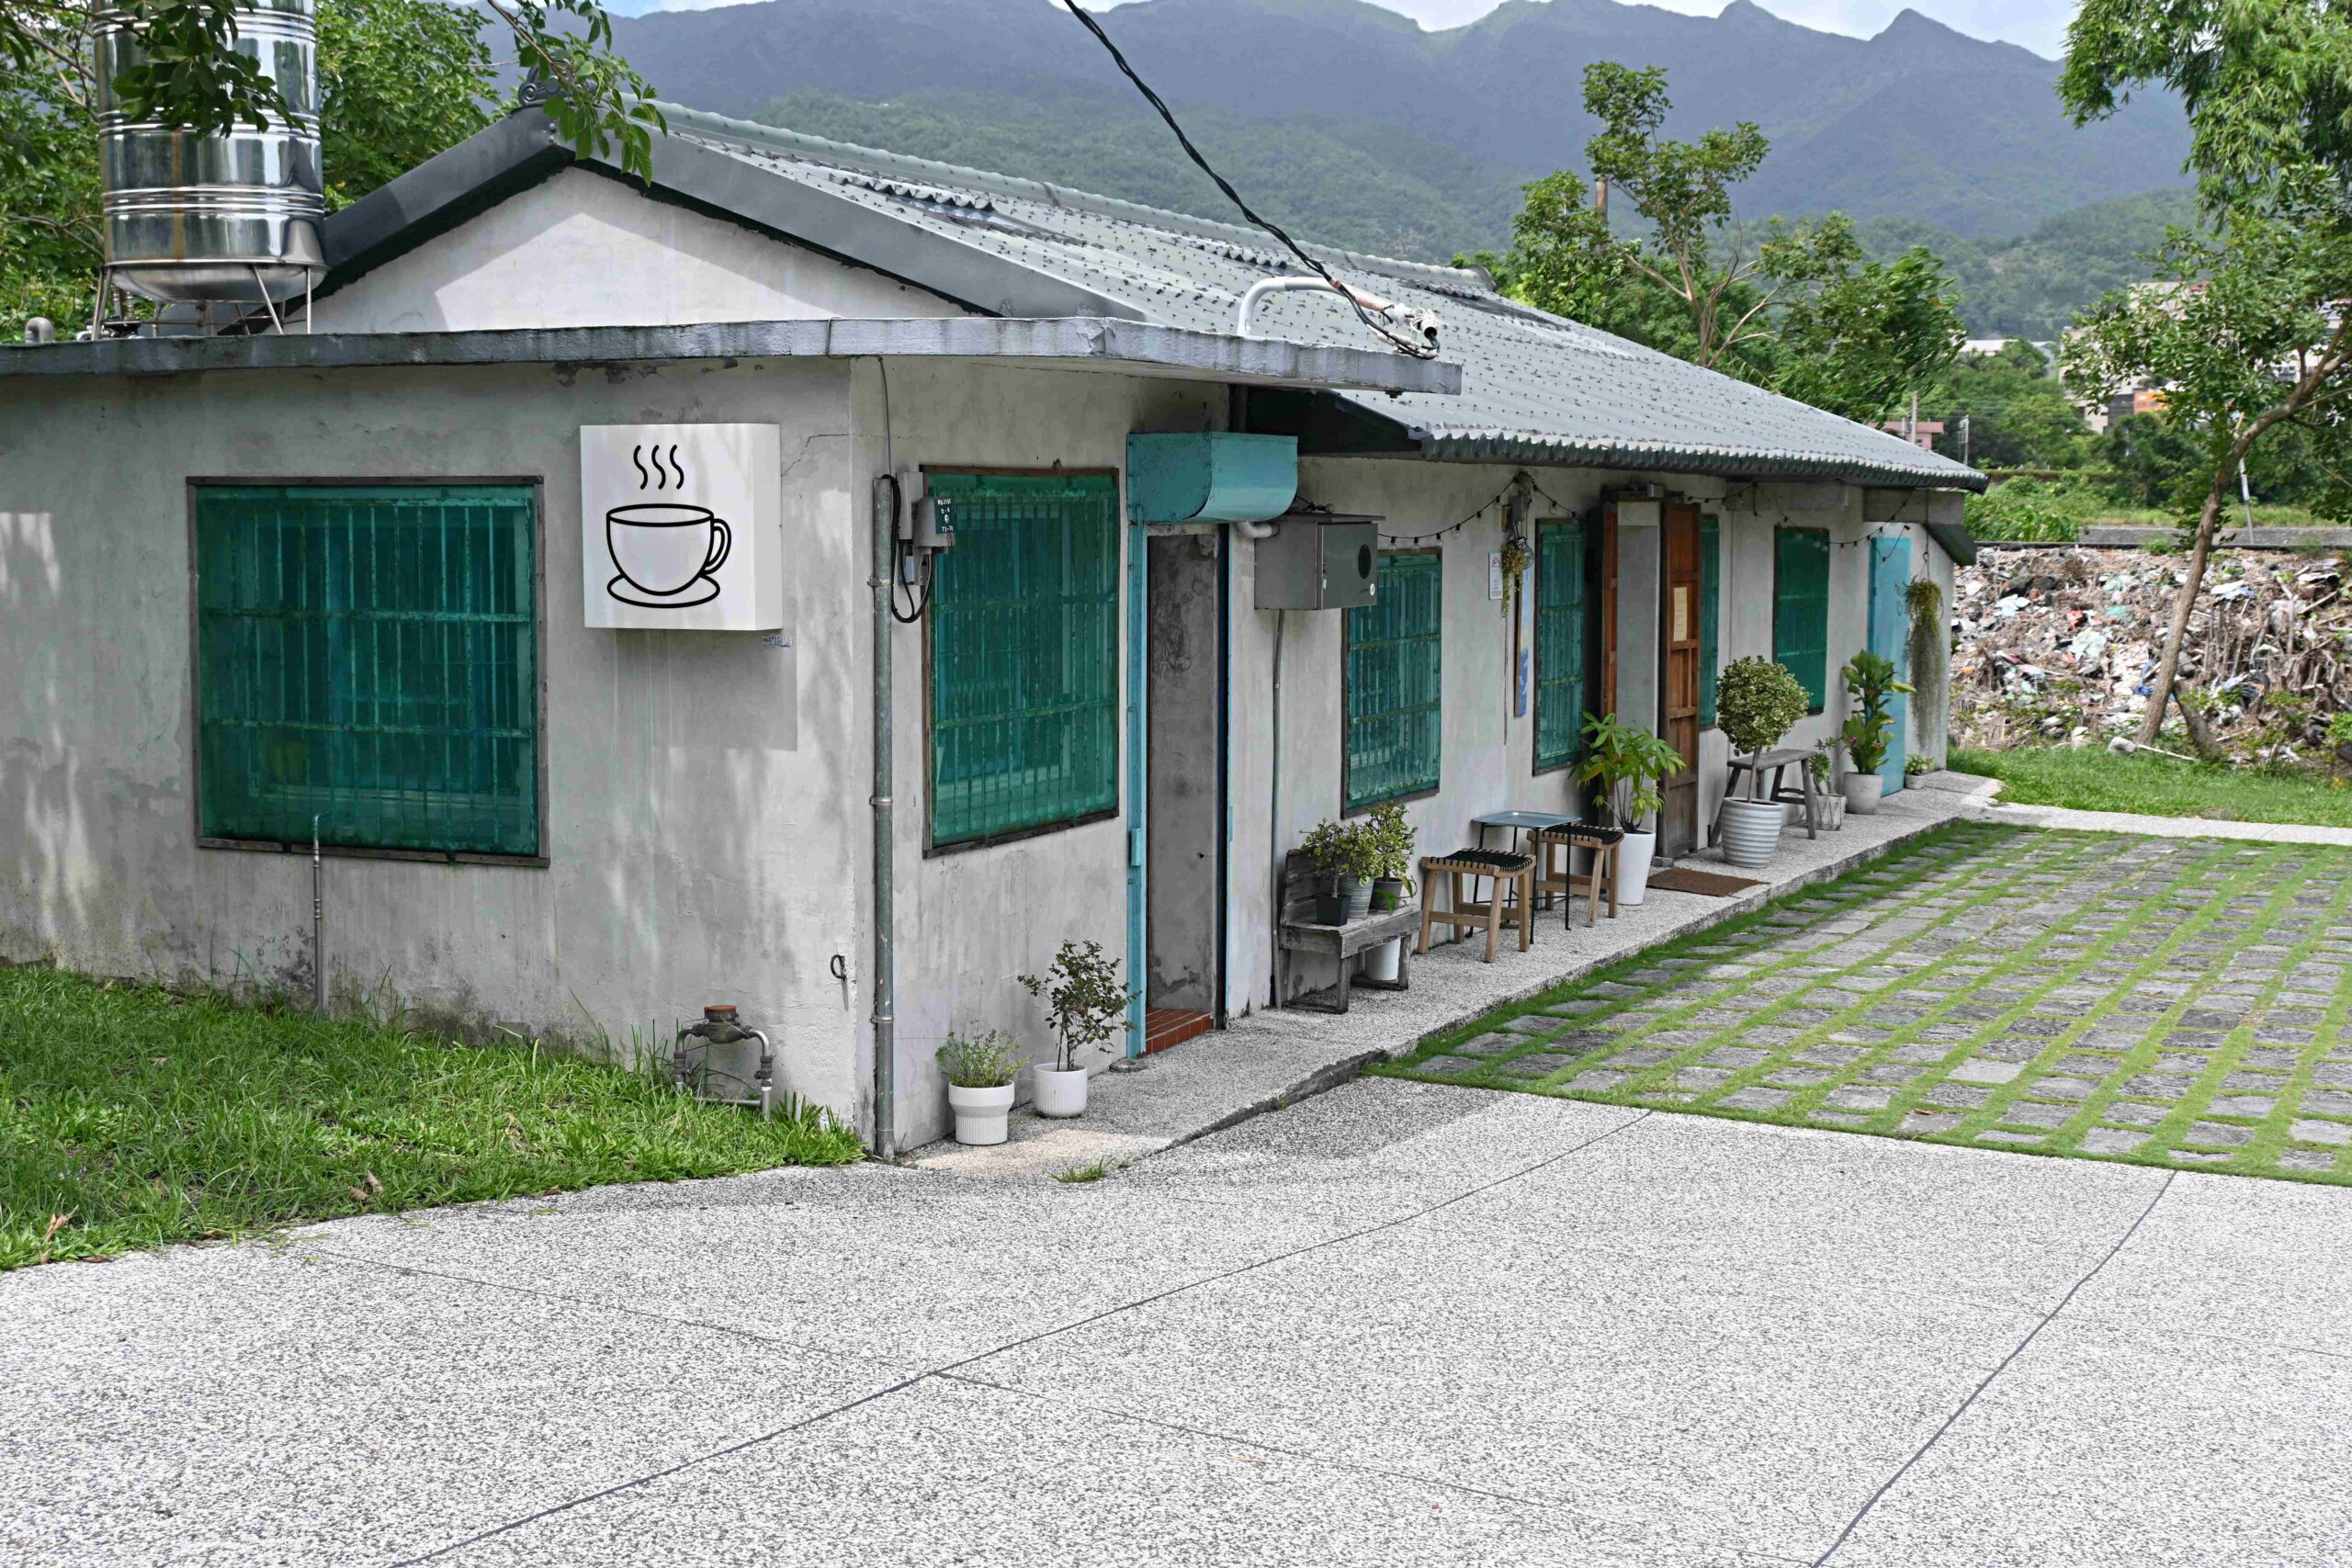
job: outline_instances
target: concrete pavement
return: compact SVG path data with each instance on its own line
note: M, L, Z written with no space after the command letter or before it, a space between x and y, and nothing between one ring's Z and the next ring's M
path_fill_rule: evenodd
M2352 1431L2352 1191L1939 1146L1401 1082L1360 1081L1079 1187L869 1167L618 1190L319 1226L282 1245L191 1249L0 1276L0 1561L11 1563L1399 1563L2027 1565L2323 1564L2352 1556L2341 1456Z

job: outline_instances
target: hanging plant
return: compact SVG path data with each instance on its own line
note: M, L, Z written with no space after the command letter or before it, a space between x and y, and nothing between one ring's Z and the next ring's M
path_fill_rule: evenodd
M1932 730L1943 711L1950 641L1945 627L1942 593L1939 585L1928 578L1914 578L1905 589L1905 603L1909 619L1907 644L1911 682L1920 700L1911 705L1912 726L1920 753L1935 750Z

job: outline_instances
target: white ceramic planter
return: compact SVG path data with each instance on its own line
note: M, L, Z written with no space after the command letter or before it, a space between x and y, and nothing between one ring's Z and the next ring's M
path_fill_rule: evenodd
M967 1088L950 1084L948 1097L955 1122L956 1142L968 1145L990 1145L1003 1144L1007 1139L1007 1119L1016 1093L1012 1085L981 1088Z
M1363 974L1367 979L1393 984L1398 977L1401 961L1402 939L1398 938L1365 950Z
M1038 1115L1048 1118L1073 1118L1083 1114L1087 1107L1089 1075L1083 1067L1067 1071L1039 1067L1035 1069L1035 1089L1034 1108Z
M1656 833L1648 831L1632 831L1625 834L1617 847L1616 874L1616 904L1627 907L1639 907L1644 903L1648 877L1656 851Z
M1783 807L1778 802L1733 799L1724 803L1722 829L1722 847L1725 861L1735 865L1751 869L1765 864L1777 848L1783 824Z
M1877 811L1883 792L1884 781L1879 774L1849 772L1840 782L1840 789L1849 810L1856 815L1872 815Z

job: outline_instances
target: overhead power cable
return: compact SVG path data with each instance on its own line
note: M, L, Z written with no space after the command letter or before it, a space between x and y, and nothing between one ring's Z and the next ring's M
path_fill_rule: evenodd
M1074 0L1063 0L1067 9L1087 28L1109 53L1114 62L1167 124L1191 162L1208 176L1250 223L1274 237L1305 265L1347 300L1364 325L1401 352L1416 358L1433 359L1438 354L1437 346L1402 334L1377 319L1345 284L1299 245L1284 230L1251 209L1230 182L1205 160L1159 94L1136 73L1097 20Z

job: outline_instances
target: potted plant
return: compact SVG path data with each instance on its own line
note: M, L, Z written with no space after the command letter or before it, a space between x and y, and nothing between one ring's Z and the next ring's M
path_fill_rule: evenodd
M1401 804L1391 800L1374 808L1366 818L1377 862L1370 905L1375 910L1399 909L1415 890L1410 875L1418 835L1405 818ZM1403 939L1399 937L1366 951L1365 974L1374 981L1394 983L1399 976Z
M1717 718L1735 753L1758 759L1777 743L1808 713L1808 699L1800 681L1786 667L1758 655L1733 661L1724 669L1717 684ZM1722 818L1722 845L1725 861L1743 867L1757 867L1768 861L1779 842L1784 814L1782 803L1761 798L1763 768L1748 769L1748 796L1725 800Z
M1037 1067L1035 1109L1042 1117L1067 1118L1082 1114L1088 1102L1088 1074L1080 1055L1127 1026L1126 1012L1133 995L1119 979L1116 961L1106 956L1099 942L1064 942L1052 966L1043 975L1019 976L1019 984L1046 1003L1059 1046L1055 1068Z
M1854 656L1842 671L1849 694L1855 701L1841 733L1851 767L1840 784L1849 810L1860 815L1875 814L1883 793L1884 782L1879 772L1887 759L1894 725L1885 703L1889 694L1912 692L1912 686L1897 679L1893 660L1865 649Z
M1586 715L1583 757L1575 771L1578 780L1597 785L1603 810L1623 836L1617 852L1616 903L1635 907L1645 902L1647 874L1655 854L1656 834L1646 824L1664 798L1659 785L1683 770L1683 759L1675 750L1647 731L1619 723L1613 715Z
M997 1145L1006 1142L1008 1115L1014 1098L1014 1083L1023 1062L1014 1041L1001 1032L993 1031L973 1038L952 1032L934 1055L948 1080L948 1097L955 1122L955 1141L967 1145Z
M1341 924L1363 919L1369 910L1374 881L1380 873L1379 849L1370 822L1340 823L1325 820L1309 831L1303 848L1317 870L1335 878L1341 903Z
M1814 786L1814 807L1816 826L1826 830L1841 830L1845 807L1844 797L1834 786L1833 770L1835 752L1834 745L1826 744L1815 749L1807 758L1806 769Z

